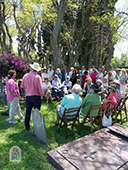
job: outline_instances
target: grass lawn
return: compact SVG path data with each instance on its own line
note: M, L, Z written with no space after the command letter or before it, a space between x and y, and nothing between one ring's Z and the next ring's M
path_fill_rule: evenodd
M87 124L82 128L81 133L80 135L76 134L73 134L68 137L68 139L65 138L65 133L64 129L61 129L60 133L57 132L57 128L58 129L56 125L54 125L53 121L56 120L56 108L57 102L50 103L46 106L44 99L42 102L41 110L41 114L43 114L44 115L47 134L48 137L49 145L47 146L37 139L33 132L33 127L32 118L31 121L31 127L30 132L25 132L25 130L24 123L19 122L18 124L10 124L8 123L9 119L9 117L0 115L0 170L54 170L54 169L47 159L47 152L64 144L68 143L85 135L90 134L90 128L89 124ZM21 148L22 154L22 161L19 163L15 163L9 162L9 150L12 146L16 146L15 145L19 146ZM7 109L7 106L5 105L0 104L0 112L1 113ZM22 101L21 106L23 115L25 115L25 105ZM126 122L122 125L127 126L128 126L128 122ZM19 119L17 115L14 116L18 121Z

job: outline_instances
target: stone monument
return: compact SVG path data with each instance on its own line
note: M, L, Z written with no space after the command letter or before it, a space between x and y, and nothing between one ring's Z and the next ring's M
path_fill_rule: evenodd
M44 119L44 115L41 115L40 111L38 109L34 109L34 111L32 111L32 116L34 127L35 135L42 141L47 145L48 145L47 134L46 133L46 129Z

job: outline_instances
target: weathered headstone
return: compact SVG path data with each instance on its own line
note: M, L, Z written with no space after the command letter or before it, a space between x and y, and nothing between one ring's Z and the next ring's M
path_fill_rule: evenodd
M0 100L4 105L5 103L6 95L5 94L4 87L2 81L2 79L0 79Z
M32 115L34 127L35 135L42 141L47 145L48 145L48 142L47 137L45 124L44 120L44 116L42 115L41 114L39 110L38 109L34 109L34 111L32 111Z

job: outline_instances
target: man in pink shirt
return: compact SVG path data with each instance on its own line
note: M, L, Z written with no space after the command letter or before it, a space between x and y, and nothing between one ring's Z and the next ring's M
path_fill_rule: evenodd
M41 100L44 94L44 90L42 85L42 81L41 77L36 73L39 71L41 71L41 68L38 63L32 63L34 64L30 64L31 70L30 72L24 75L22 81L21 88L25 89L26 93L26 107L25 124L25 128L27 132L30 128L30 123L29 125L31 113L32 107L36 108L40 110L41 104Z

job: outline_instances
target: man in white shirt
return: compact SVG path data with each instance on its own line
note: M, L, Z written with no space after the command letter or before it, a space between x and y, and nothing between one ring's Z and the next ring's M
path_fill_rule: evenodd
M54 69L53 71L52 66L51 64L49 65L48 74L51 82L53 79Z

